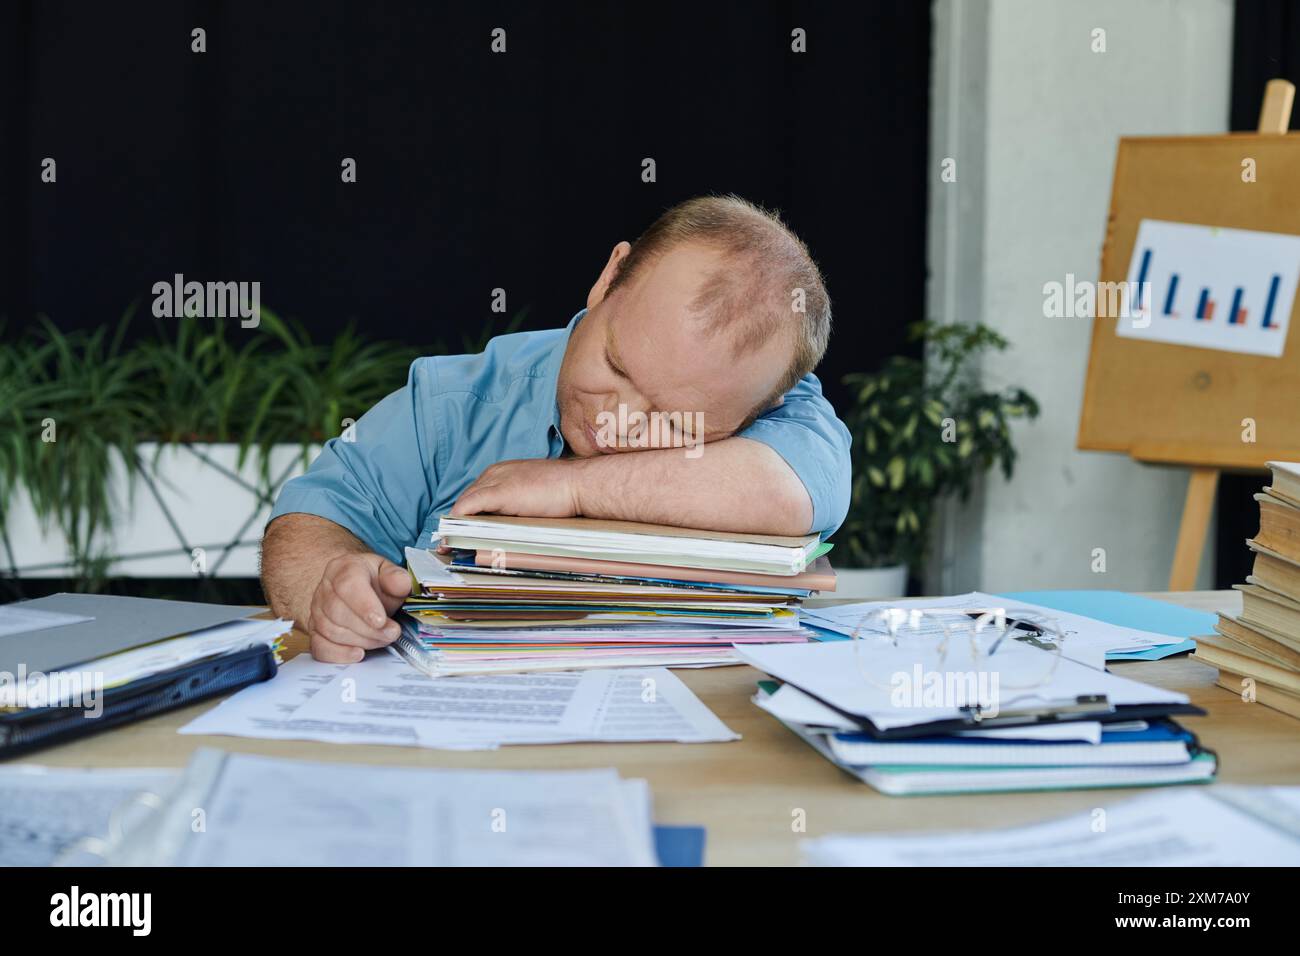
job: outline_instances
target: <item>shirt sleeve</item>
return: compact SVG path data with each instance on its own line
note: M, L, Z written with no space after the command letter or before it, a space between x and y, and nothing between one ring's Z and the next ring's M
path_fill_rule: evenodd
M349 530L371 549L400 565L404 562L404 546L415 545L430 507L436 482L434 471L432 410L418 399L425 377L421 359L412 365L407 385L384 398L361 417L352 428L353 442L340 437L330 439L306 473L287 482L280 491L270 518L294 512L321 516Z
M813 530L828 538L843 522L849 508L851 479L850 434L822 393L820 382L814 374L808 374L786 394L782 405L765 413L738 436L766 444L779 454L800 478L811 499L813 507Z

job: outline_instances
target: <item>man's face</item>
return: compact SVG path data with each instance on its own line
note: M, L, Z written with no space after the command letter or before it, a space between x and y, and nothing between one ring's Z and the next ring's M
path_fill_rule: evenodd
M607 298L606 290L629 246L620 242L588 298L588 311L572 333L560 370L557 389L563 437L575 455L586 457L647 447L637 431L657 411L654 447L661 447L670 430L689 431L669 441L676 448L731 436L777 385L790 360L789 342L777 335L749 354L735 355L729 331L705 336L690 305L706 279L723 266L721 255L704 245L679 244L649 263Z

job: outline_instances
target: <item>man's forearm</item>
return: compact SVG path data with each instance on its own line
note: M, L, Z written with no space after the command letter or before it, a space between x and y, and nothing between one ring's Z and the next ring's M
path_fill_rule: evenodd
M305 513L285 514L271 522L264 537L261 560L261 574L264 591L273 612L281 617L293 619L300 629L307 629L312 597L323 576L325 567L332 559L347 553L370 553L370 549L349 531L326 519Z
M798 535L809 533L813 518L812 501L796 473L773 449L759 442L735 437L703 445L699 457L689 458L682 449L657 449L616 454L572 461L577 470L575 486L581 513L591 517L660 523L722 531Z

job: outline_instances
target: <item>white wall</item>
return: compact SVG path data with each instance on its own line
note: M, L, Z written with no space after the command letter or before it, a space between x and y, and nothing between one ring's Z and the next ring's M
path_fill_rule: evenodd
M1074 276L1096 280L1118 136L1217 132L1227 129L1232 4L1221 0L936 0L932 123L931 276L927 310L937 320L983 321L1005 334L1013 348L984 370L986 384L1023 384L1043 405L1039 420L1016 431L1021 458L1010 484L994 472L967 506L947 508L926 583L929 593L1061 587L1161 590L1166 587L1188 472L1140 465L1120 454L1076 451L1075 445L1092 320L1044 318L1042 285ZM957 183L942 183L937 172L944 157L957 159ZM1092 551L1106 549L1107 574L1092 572ZM1093 29L1106 30L1106 53L1091 51ZM1208 546L1198 586L1210 587L1212 570Z

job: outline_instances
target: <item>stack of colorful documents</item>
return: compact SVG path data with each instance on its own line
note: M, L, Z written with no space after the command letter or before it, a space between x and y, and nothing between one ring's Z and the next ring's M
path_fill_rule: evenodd
M588 519L547 519L482 516L442 520L439 531L448 554L406 549L415 589L404 609L403 634L395 646L404 657L429 674L444 675L629 666L709 666L736 663L736 645L808 642L816 633L800 625L798 605L813 592L834 589L834 576L817 535L793 538L732 534Z

